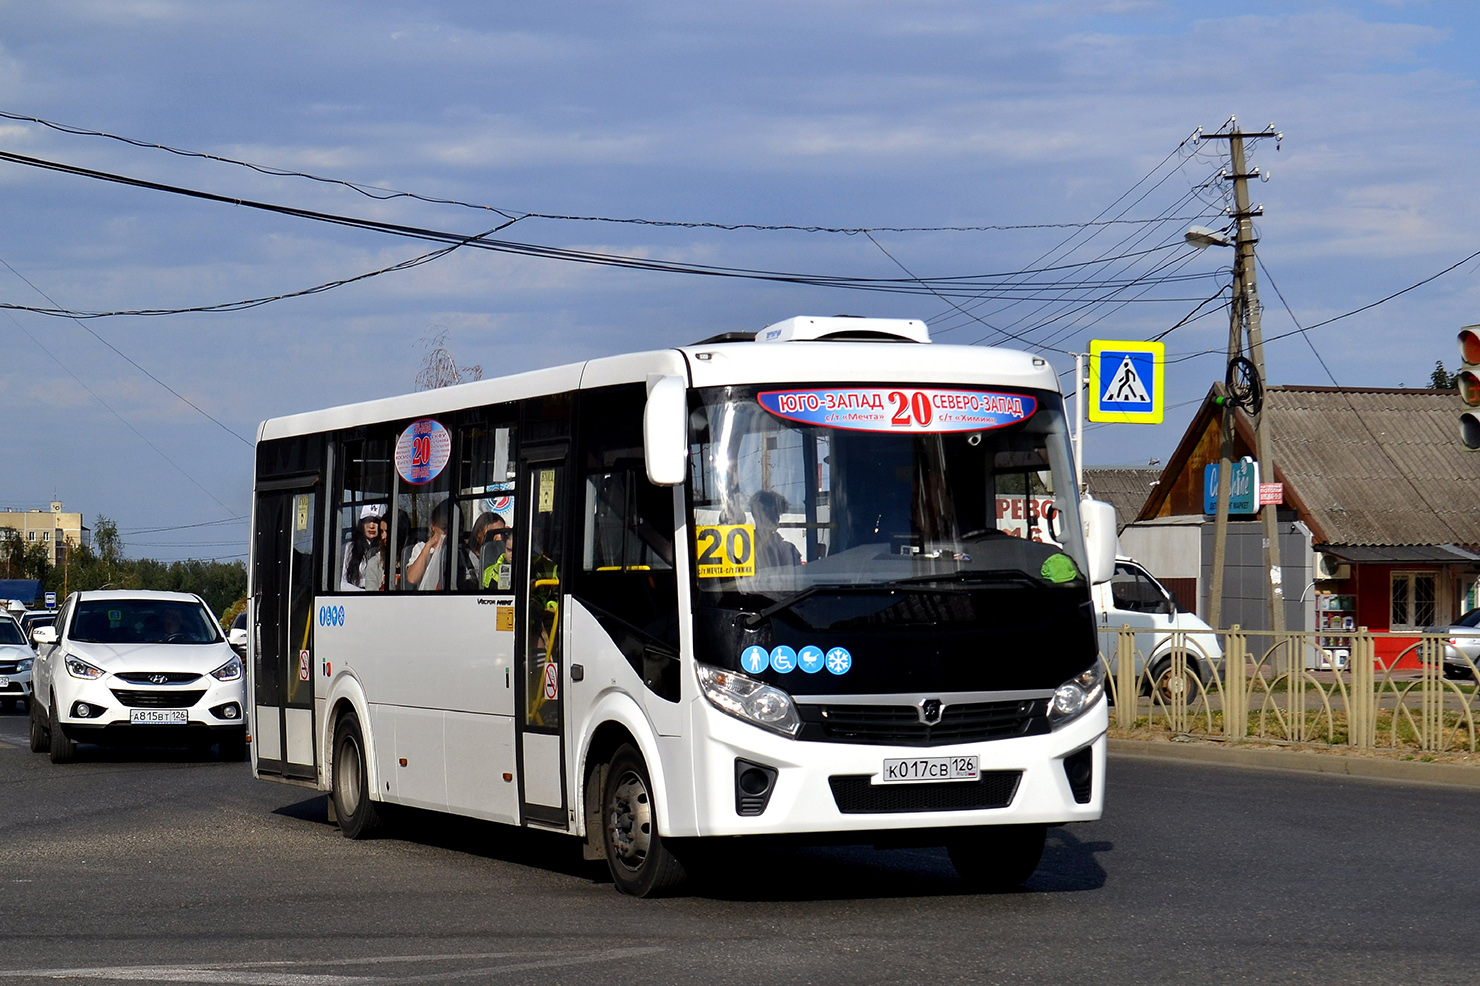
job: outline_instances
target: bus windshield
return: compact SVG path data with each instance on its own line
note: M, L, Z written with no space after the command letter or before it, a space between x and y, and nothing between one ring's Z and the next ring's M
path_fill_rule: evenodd
M741 592L777 600L810 586L1008 580L1058 584L1082 580L1083 558L1072 469L1058 395L908 388L815 388L787 391L734 387L702 392L690 420L696 584L702 592ZM823 395L831 395L832 403L884 408L861 421L849 410L828 419ZM975 415L959 421L938 405L999 406L1005 413ZM900 407L909 417L908 426L891 424Z
M697 390L690 414L695 643L699 662L748 673L803 694L976 691L1052 688L1090 663L1094 629L1069 445L1059 395L1050 392L837 386L794 389L749 386ZM848 658L818 675L817 655L846 652ZM763 651L782 655L779 666L745 658ZM790 653L810 656L794 666Z

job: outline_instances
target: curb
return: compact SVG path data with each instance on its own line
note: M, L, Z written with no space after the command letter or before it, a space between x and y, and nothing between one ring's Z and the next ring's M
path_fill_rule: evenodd
M1114 758L1163 760L1312 773L1336 774L1361 778L1431 784L1480 790L1480 767L1463 764L1364 758L1297 750L1228 747L1209 744L1188 744L1112 738L1108 740L1108 753Z

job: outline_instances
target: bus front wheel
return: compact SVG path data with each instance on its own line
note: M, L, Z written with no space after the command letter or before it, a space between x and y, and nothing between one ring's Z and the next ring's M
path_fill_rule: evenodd
M606 859L616 887L624 893L639 897L659 895L679 885L685 877L683 867L665 844L659 829L648 771L640 754L630 745L624 745L616 751L608 768L602 799L602 820Z
M998 892L1013 889L1027 880L1036 869L1041 859L1046 840L1046 825L984 826L966 831L947 845L948 853L957 872L967 883L980 890Z
M367 758L362 733L355 714L346 714L336 726L333 749L332 780L332 797L339 826L347 838L362 839L374 836L383 825L378 805L369 797Z

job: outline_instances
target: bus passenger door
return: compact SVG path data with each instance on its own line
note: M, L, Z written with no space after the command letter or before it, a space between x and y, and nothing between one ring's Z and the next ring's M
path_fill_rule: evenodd
M258 773L313 780L317 777L313 722L312 615L315 579L314 530L318 521L315 490L296 480L291 488L260 489L257 495L253 577L253 612L250 636L253 653L254 714L251 725Z
M563 752L564 704L562 585L568 497L564 446L527 450L522 457L519 515L516 531L522 574L516 567L516 607L519 614L517 639L520 691L516 693L522 818L566 828L569 823L566 812Z

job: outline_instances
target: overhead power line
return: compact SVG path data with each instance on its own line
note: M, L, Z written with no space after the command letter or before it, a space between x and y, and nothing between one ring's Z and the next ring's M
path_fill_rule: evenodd
M78 318L71 318L77 325L165 390L216 425L234 438L251 447L252 442L200 407L119 349ZM13 267L8 261L0 257L0 262L18 278L24 282L55 307L57 303L29 279Z
M428 203L493 212L510 220L527 219L731 231L788 231L852 235L886 232L969 232L1080 229L1123 224L1158 223L1166 220L1120 218L1082 222L965 225L848 227L827 225L735 223L535 212L511 209L450 198L433 196L301 171L258 164L211 153L178 148L156 142L64 124L38 117L0 110L0 118L35 124L66 134L102 138L141 148L160 151L178 156L227 164L275 177L293 177L344 188L379 201L401 198ZM1179 219L1190 222L1206 216L1193 214Z
M472 235L379 221L233 197L0 151L2 161L103 181L331 224L452 245L552 260L653 271L760 280L845 289L977 299L992 297L1091 301L1107 300L1094 292L1113 292L1142 280L1093 279L1013 282L1027 275L1090 267L1124 258L1120 256L1008 273L919 278L873 278L843 275L825 275L669 261L488 238L490 234L518 220L510 220L492 230ZM85 312L0 303L0 307L56 316L88 318L128 315L157 315L236 310L327 290L393 270L399 270L435 259L448 251L436 251L390 267L294 292L249 300L190 307ZM1214 272L1162 277L1157 283L1194 281L1218 276ZM1143 302L1196 301L1198 297L1136 299ZM1144 252L1172 249L1186 244L1168 243Z

